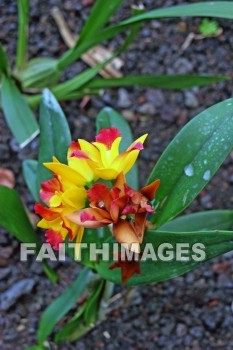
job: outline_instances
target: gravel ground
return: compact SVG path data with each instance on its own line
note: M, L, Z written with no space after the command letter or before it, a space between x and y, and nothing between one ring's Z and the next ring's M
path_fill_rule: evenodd
M127 308L112 311L106 321L76 343L56 346L51 342L51 349L101 349L112 350L124 348L133 349L233 349L232 331L233 317L231 308L233 284L232 278L233 268L232 254L227 254L222 257L214 260L195 271L167 282L138 288ZM85 109L80 109L79 101L62 104L70 125L74 139L81 136L89 140L93 139L95 132L94 124L96 114L105 106L110 105L123 114L130 122L136 137L145 132L150 132L146 148L141 154L139 163L141 171L141 184L143 185L154 164L167 145L184 124L199 112L215 103L232 96L232 80L205 87L176 92L171 92L154 89L138 88L106 90L102 98L93 98ZM41 266L32 260L26 263L19 262L19 243L3 230L0 230L0 291L5 297L1 304L0 325L0 350L20 350L36 343L36 330L41 313L66 287L78 273L79 267L71 261L53 265L61 278L56 288L44 275ZM232 75L233 48L232 21L218 20L224 32L220 37L193 42L184 53L180 54L179 49L190 32L196 32L200 21L196 19L169 20L153 21L144 26L138 39L122 57L125 63L123 70L126 74L200 73ZM31 0L30 51L30 58L38 56L48 56L57 57L66 50L50 14L51 6L55 5L61 8L72 30L78 33L89 12L90 6L82 6L82 1L66 0ZM20 151L16 142L9 132L4 119L0 117L0 165L14 171L16 178L16 187L27 206L32 210L33 202L27 190L21 174L21 164L23 159L36 157L39 140L35 140L25 149ZM231 155L207 187L189 208L188 212L212 209L231 208L233 203L232 178L233 168ZM6 48L13 64L16 44L17 14L15 1L0 0L0 40ZM78 62L65 71L64 77L71 77L85 67L84 63ZM131 2L126 0L126 4L115 19L128 17ZM181 4L185 1L158 0L155 7ZM125 36L120 36L107 44L111 48L116 48ZM147 10L154 8L154 0L143 0Z

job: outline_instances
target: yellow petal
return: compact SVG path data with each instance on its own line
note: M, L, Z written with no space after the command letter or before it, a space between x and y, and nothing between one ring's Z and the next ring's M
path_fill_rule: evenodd
M121 172L123 172L125 174L130 170L136 161L137 158L139 154L139 151L137 150L132 150L134 151L129 151L122 153L116 158L112 164L112 168L119 174Z
M76 171L67 165L60 163L54 163L50 162L52 163L44 163L44 166L50 170L54 173L60 176L61 176L61 180L69 181L70 182L78 186L82 186L87 182L85 178L82 176Z
M49 203L51 207L56 207L60 206L61 202L61 195L57 194L56 194L54 196L50 198Z
M91 143L85 140L81 139L78 140L81 150L86 152L91 159L96 162L100 162L101 161L100 154L97 148Z
M94 142L93 144L99 149L103 166L104 167L108 168L117 156L118 156L119 152L119 145L121 141L121 139L123 138L119 137L115 139L110 150L107 149L106 145L103 144L98 142Z
M73 188L64 192L62 196L62 200L65 205L69 206L73 209L79 210L85 207L86 197L86 190L83 188Z
M86 182L90 182L94 180L95 175L92 168L89 165L87 160L75 157L71 157L69 158L68 159L68 163L70 167L79 173L82 177L86 179Z
M95 170L97 175L101 178L105 180L112 180L116 178L121 171L116 171L115 169L107 168L98 168Z
M131 148L135 145L133 144L139 143L139 142L143 144L148 135L149 134L145 134L143 135L137 139L128 147L127 151L131 150Z

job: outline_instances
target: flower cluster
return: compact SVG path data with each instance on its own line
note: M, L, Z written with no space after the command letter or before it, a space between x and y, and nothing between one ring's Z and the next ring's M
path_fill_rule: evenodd
M41 216L42 220L38 223L38 227L46 229L45 235L47 241L55 250L59 249L59 244L66 239L80 243L82 239L84 228L96 228L111 225L113 235L117 241L136 254L140 254L140 244L142 243L146 225L146 214L154 212L150 202L154 197L159 184L159 179L137 192L126 184L125 174L132 168L147 136L143 135L138 139L123 153L119 153L119 148L122 137L119 130L115 128L108 129L102 129L96 137L96 141L91 143L81 139L71 143L67 156L67 164L62 164L54 157L52 162L43 164L54 173L54 178L42 183L40 196L45 205L35 203L35 212ZM138 262L135 268L128 268L129 274L122 276L123 283L127 281L134 273L140 273ZM120 261L111 268L121 267L123 273L127 264ZM108 186L100 180L111 180L114 185Z

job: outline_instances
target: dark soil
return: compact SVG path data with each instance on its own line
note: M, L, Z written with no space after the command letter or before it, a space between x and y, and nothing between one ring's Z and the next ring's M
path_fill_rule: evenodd
M126 348L131 349L233 349L232 329L233 325L233 316L231 307L233 295L233 267L232 254L227 254L204 265L196 271L163 283L140 287L127 307L110 312L108 319L76 343L56 346L50 341L51 349L103 349L110 350ZM102 107L110 105L129 118L135 137L149 131L146 148L141 154L139 163L141 171L141 184L145 184L145 180L159 156L183 125L199 112L211 105L232 96L232 81L215 84L207 87L189 89L185 91L171 92L154 89L138 88L106 90L101 98L93 98L86 108L81 110L78 101L62 104L70 125L74 139L80 137L92 140L95 133L95 117ZM188 34L197 30L200 19L173 19L171 20L152 21L143 27L139 36L128 52L121 55L125 63L123 71L128 74L192 73L232 75L233 50L232 21L226 20L218 20L224 32L220 37L196 41L181 55L179 50ZM78 273L79 267L71 261L54 266L60 278L59 283L55 286L44 276L41 266L31 260L25 263L19 261L19 245L17 240L1 229L0 286L1 293L8 291L13 299L10 306L6 305L0 316L0 350L20 350L36 343L36 332L41 313L66 287ZM50 15L51 6L58 5L62 10L72 30L78 33L90 10L89 6L83 7L81 0L31 0L30 51L30 58L41 56L59 57L66 49L64 44ZM22 161L27 158L36 158L38 145L38 140L34 140L27 148L21 150L7 128L5 120L0 118L0 151L1 167L12 169L16 177L16 187L28 209L33 210L33 200L29 194L22 176ZM232 178L233 168L231 155L208 186L187 210L191 212L212 209L231 208L233 203ZM6 48L12 64L14 62L16 43L17 21L16 1L0 0L0 40ZM185 1L160 1L143 0L147 9L185 3ZM85 68L85 64L79 61L66 71L65 76L69 77ZM134 1L126 1L126 4L118 17L123 18L128 17L130 6ZM123 39L123 34L111 41L108 46L114 49Z

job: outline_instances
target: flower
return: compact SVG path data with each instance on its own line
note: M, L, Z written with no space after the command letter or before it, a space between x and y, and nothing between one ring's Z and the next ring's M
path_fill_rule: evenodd
M128 186L125 181L125 177L123 173L119 174L112 189L109 189L108 186L102 183L97 183L87 191L87 197L90 202L90 208L77 211L67 215L70 221L86 228L96 228L105 226L113 223L112 231L116 241L120 243L127 248L136 253L140 253L140 245L143 240L146 224L146 219L147 213L154 213L154 210L149 202L149 201L153 199L156 191L159 186L160 182L158 179L138 192Z
M48 230L45 232L46 242L50 243L55 250L59 250L59 243L62 243L68 235L70 240L76 239L76 243L80 243L82 239L84 228L73 223L67 218L67 214L83 208L85 207L86 197L86 191L84 187L78 187L75 185L66 181L62 181L60 176L54 175L56 176L52 179L42 182L40 195L41 199L47 206L37 203L35 205L35 212L42 217L37 226Z
M97 228L109 225L116 240L136 256L140 256L140 244L142 243L146 226L146 215L155 212L150 202L154 197L161 181L157 180L137 192L126 184L125 174L131 169L143 147L147 134L143 135L135 141L123 152L119 154L119 149L122 139L120 131L116 128L101 129L94 142L90 142L80 139L71 143L67 153L67 164L60 163L54 156L52 162L43 163L55 175L52 179L42 182L40 194L41 199L44 204L35 203L35 212L42 217L38 224L40 228L46 229L45 236L47 241L55 250L59 250L59 246L67 237L70 241L75 239L77 243L81 242L85 228ZM121 267L122 281L124 283L135 273L140 273L139 261L122 260L119 256L118 261L109 268ZM102 182L97 182L98 179L103 180L115 180L114 185L110 188ZM75 246L75 256L79 255L80 244Z
M106 129L101 129L99 134L96 137L96 141L91 143L79 138L78 142L73 141L70 146L67 156L68 165L62 164L54 157L53 162L49 162L44 164L47 168L56 174L62 176L63 179L74 183L78 186L84 186L91 182L96 180L99 178L107 180L115 179L122 171L125 174L131 169L135 162L146 138L147 134L143 135L130 145L125 152L119 154L119 147L122 139L120 131L115 128L110 128Z

